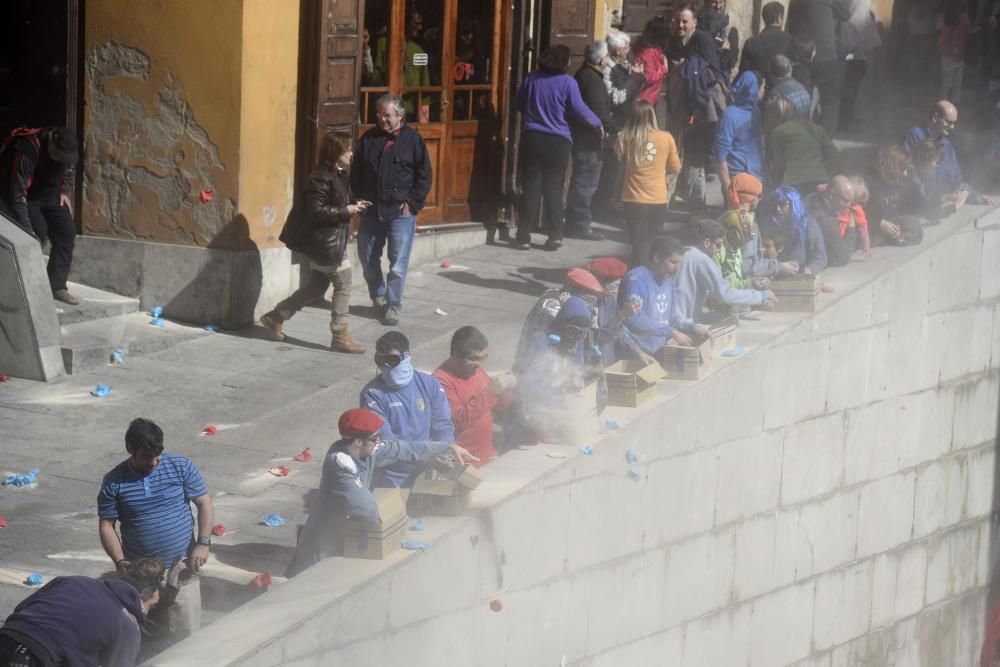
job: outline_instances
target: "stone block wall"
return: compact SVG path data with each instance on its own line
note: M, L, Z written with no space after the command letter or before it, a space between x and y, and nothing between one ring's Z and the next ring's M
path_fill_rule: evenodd
M154 660L155 665L182 665L211 650L226 665L440 664L716 667L966 666L978 664L991 562L991 529L1000 368L1000 214L953 221L930 231L922 248L900 249L827 276L836 292L815 315L773 314L738 329L746 356L718 362L715 372L697 383L664 382L658 400L637 410L610 412L623 428L602 433L591 457L554 445L509 454L487 469L473 516L427 520L430 550L375 563L330 559L252 602ZM631 467L623 459L628 448L641 456Z

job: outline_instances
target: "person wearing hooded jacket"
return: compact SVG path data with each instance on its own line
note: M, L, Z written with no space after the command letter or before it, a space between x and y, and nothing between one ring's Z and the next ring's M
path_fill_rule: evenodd
M827 250L822 232L814 217L806 208L797 190L790 186L782 186L763 198L758 208L757 217L758 225L764 237L773 239L777 237L778 245L783 247L779 259L783 262L795 263L800 273L815 274L820 273L828 264Z
M724 111L717 126L715 136L714 154L724 196L728 196L732 177L740 173L747 173L762 181L764 177L763 132L760 112L758 106L760 95L760 84L756 73L749 71L740 74L732 88L732 103Z
M138 663L142 641L141 629L150 610L156 607L159 600L163 566L157 559L145 558L132 563L121 579L101 580L83 576L57 577L19 603L0 628L0 666L48 667L52 666L87 667L100 664L104 667L134 667Z
M383 440L430 441L453 443L455 439L450 407L444 389L436 378L413 368L409 340L399 331L390 331L377 340L374 358L378 375L363 388L360 395L360 406L376 413L384 419L380 434ZM402 460L378 469L374 476L375 487L395 487L410 486L417 467L414 462Z
M300 531L295 553L286 571L286 577L292 577L321 560L342 554L344 549L344 520L349 517L360 520L368 530L381 524L378 507L371 490L376 472L403 461L412 465L449 452L460 463L479 460L463 448L449 442L383 440L379 434L385 430L385 421L381 415L363 408L353 408L344 412L337 421L341 438L331 445L324 459L320 486L305 525Z

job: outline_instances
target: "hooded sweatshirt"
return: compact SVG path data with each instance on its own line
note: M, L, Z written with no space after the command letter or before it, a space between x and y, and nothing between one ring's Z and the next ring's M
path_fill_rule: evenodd
M383 441L399 440L415 442L429 441L451 443L455 440L450 408L443 388L437 379L421 371L415 371L409 383L398 389L390 388L382 377L378 376L366 385L360 394L360 407L370 409L385 419L380 435ZM375 487L401 487L416 469L416 463L401 461L375 471Z
M623 279L619 291L619 306L624 307L634 296L641 300L640 312L629 317L625 323L625 327L639 347L649 354L654 354L673 336L674 328L685 332L690 331L693 324L690 318L685 317L678 307L673 276L659 279L647 266L640 266L629 271Z
M764 179L763 164L762 129L759 109L757 105L760 89L760 85L755 73L748 71L739 76L732 87L733 102L725 110L720 118L716 132L714 153L716 160L727 164L731 175L744 172L751 174L759 179Z
M130 584L121 580L102 581L81 575L56 578L21 602L6 620L0 632L29 647L33 653L46 650L53 663L67 667L89 667L100 664L106 667L134 667L137 663L141 642L139 624L143 618L142 603L138 591Z
M697 248L687 248L680 270L677 275L677 288L676 293L677 305L682 317L696 321L700 315L707 297L711 296L717 302L729 305L760 305L765 302L764 292L750 289L733 289L723 276L721 269L714 259Z

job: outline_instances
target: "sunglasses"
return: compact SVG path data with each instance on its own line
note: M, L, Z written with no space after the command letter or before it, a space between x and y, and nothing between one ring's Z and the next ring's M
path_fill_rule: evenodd
M377 366L383 366L389 368L395 368L405 359L409 357L409 352L399 354L392 353L386 354L375 354L374 359Z

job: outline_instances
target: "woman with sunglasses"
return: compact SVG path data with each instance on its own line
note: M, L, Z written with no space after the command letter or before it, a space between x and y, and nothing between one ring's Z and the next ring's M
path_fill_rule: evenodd
M385 422L381 416L370 410L355 407L346 411L339 417L338 428L341 438L331 445L324 459L319 491L310 510L307 521L299 534L295 553L284 575L291 578L320 560L342 554L344 547L344 521L348 517L362 521L367 529L376 528L381 522L377 504L371 491L375 471L398 462L419 463L447 453L460 464L479 460L462 447L448 442L383 441L379 434Z

